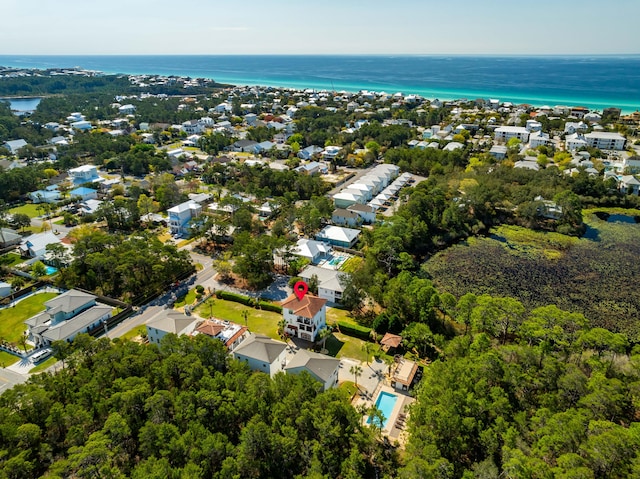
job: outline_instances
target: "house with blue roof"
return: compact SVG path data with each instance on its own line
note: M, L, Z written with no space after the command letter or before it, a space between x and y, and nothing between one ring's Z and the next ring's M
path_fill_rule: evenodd
M97 199L97 190L91 188L83 187L79 187L70 191L70 197L73 199L78 199L81 201L86 201L92 199L94 200Z

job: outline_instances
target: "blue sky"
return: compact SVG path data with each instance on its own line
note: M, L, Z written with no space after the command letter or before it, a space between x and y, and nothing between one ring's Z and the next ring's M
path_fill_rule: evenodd
M454 2L426 0L369 1L331 0L313 2L298 0L197 1L193 0L167 1L114 0L102 2L85 0L2 0L2 26L0 30L0 54L376 54L619 54L640 53L640 29L636 26L640 13L639 0L553 0L524 1L518 0L458 0Z

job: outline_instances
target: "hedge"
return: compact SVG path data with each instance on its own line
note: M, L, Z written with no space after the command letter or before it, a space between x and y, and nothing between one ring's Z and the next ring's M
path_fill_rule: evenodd
M255 301L253 298L239 294L225 291L218 290L215 295L220 299L222 299L243 304L244 305L253 307L255 305Z
M366 340L370 340L370 337L372 329L367 327L361 326L339 321L337 321L337 325L341 333L350 336Z
M240 303L247 306L252 307L256 307L256 302L254 298L239 294L220 290L215 293L217 298ZM281 314L282 312L282 307L279 305L264 301L258 301L258 307L263 310L275 312Z

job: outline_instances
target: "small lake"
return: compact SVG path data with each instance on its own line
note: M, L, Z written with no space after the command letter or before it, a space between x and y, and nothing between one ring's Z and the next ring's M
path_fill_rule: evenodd
M604 212L596 212L595 215L600 219L607 222L611 223L615 222L622 223L629 223L634 224L640 222L640 216L635 216L620 214L611 214Z
M0 98L0 100L7 101L10 103L10 108L15 112L19 114L30 113L35 111L42 98L35 97L33 98Z

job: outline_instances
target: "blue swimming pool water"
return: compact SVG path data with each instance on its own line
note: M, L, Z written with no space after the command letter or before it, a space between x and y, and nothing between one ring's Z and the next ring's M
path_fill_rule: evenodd
M54 267L50 266L46 266L46 275L52 275L58 272L58 269Z
M376 408L380 410L384 417L384 421L382 425L383 428L386 428L388 422L398 397L397 395L382 391L378 396L375 404ZM371 424L371 416L367 422Z

